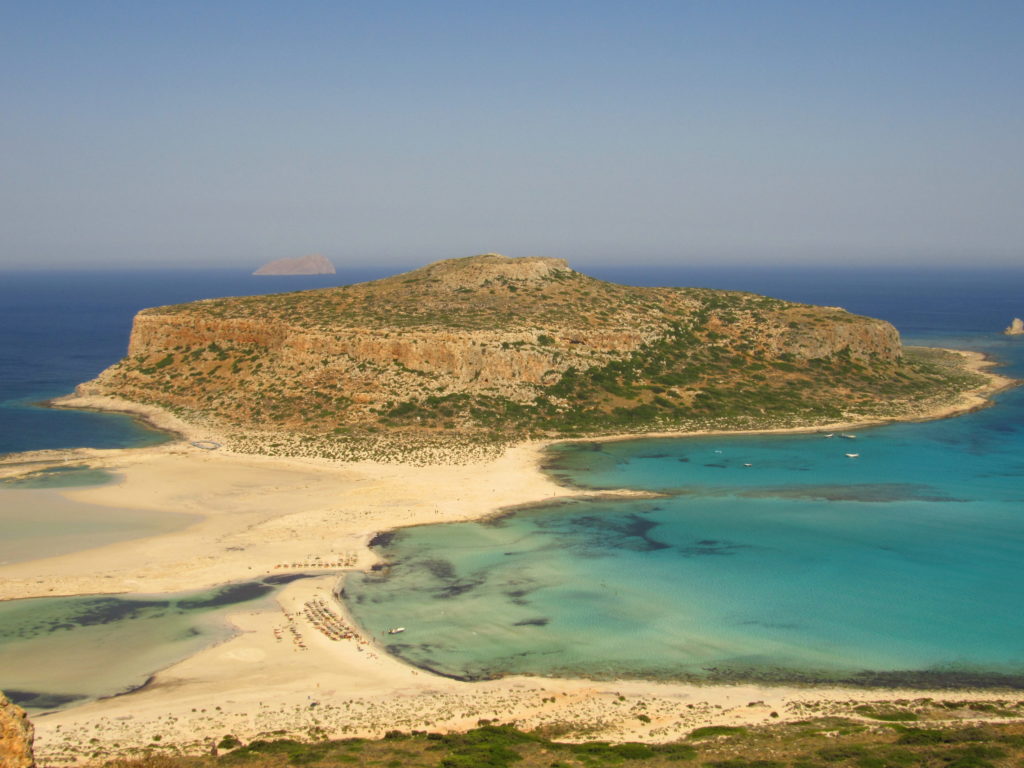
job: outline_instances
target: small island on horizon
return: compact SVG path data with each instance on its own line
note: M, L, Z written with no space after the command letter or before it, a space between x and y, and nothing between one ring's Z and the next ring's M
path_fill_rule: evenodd
M284 258L272 261L254 271L252 275L263 276L309 275L330 274L337 274L332 262L320 253L298 257Z

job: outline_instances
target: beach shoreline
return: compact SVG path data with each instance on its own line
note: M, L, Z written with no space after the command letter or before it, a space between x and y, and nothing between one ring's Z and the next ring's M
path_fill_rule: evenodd
M381 735L392 728L462 730L494 715L528 728L576 722L574 734L617 740L669 741L700 725L769 722L770 711L785 719L805 716L808 702L837 712L841 702L931 697L990 698L995 692L805 688L787 685L720 685L511 677L485 682L463 683L418 670L386 654L366 637L351 643L332 641L302 618L309 603L324 600L350 627L355 624L332 595L347 571L368 569L376 560L368 545L376 534L409 526L480 519L509 509L565 499L609 496L557 483L540 469L545 450L553 444L717 435L812 433L874 426L903 420L856 420L833 424L771 430L648 433L522 442L492 461L422 467L370 462L341 464L323 459L270 457L196 448L192 441L221 441L212 430L189 425L159 409L105 398L68 396L58 406L130 412L180 439L140 449L45 451L0 458L0 477L23 473L73 459L118 472L115 484L59 490L69 498L106 506L172 510L193 515L196 521L182 530L50 558L0 566L0 600L63 595L177 592L284 573L307 572L320 575L285 585L278 596L278 609L232 613L236 636L157 673L140 690L36 717L40 754L47 766L70 762L76 744L99 738L105 757L154 748L152 734L163 733L161 744L207 752L211 741L229 733L246 740L274 730L309 739L313 720L332 737ZM967 367L988 377L985 385L908 422L945 418L987 407L993 394L1020 383L990 371L994 364L979 353L963 353ZM665 714L645 724L618 701L623 696ZM290 625L301 626L307 649L283 646L277 635ZM308 706L315 696L315 718Z

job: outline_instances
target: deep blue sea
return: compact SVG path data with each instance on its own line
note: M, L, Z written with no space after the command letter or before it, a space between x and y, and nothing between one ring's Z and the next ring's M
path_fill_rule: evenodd
M402 530L380 552L392 568L347 582L346 597L357 618L396 654L420 666L458 677L476 678L515 673L684 679L837 680L933 684L1024 683L1024 388L1002 394L994 407L953 420L859 430L855 442L821 435L650 440L557 446L548 457L549 472L589 489L629 487L667 493L656 501L582 501L521 511L488 521ZM50 273L0 274L0 453L42 448L139 446L163 437L125 417L38 408L34 403L69 391L124 355L133 314L140 308L207 297L296 290L372 279L394 270L367 270L317 278L260 278L226 272ZM894 322L907 342L978 349L1004 363L1004 373L1024 379L1024 340L999 334L1013 316L1024 314L1024 270L976 271L635 268L587 270L598 277L632 284L691 285L745 290L815 304L835 305ZM397 625L408 627L402 635L387 636L385 629Z
M388 270L373 271L366 269L333 276L254 276L227 270L193 270L121 272L0 272L0 454L28 450L85 447L105 448L139 446L165 440L165 435L146 429L127 416L37 408L38 402L72 392L77 384L90 379L125 355L134 313L144 308L214 297L284 292L344 284L383 276Z

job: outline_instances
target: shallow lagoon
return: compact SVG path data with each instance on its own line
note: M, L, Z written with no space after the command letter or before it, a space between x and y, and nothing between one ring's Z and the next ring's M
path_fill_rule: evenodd
M0 602L0 687L10 698L32 712L44 711L130 691L144 684L152 674L233 634L225 618L232 612L263 609L277 587L302 575L295 574L281 577L267 577L261 581L230 584L211 590L165 595L105 595L32 599Z
M1024 433L1024 391L1001 394L998 406L955 419L860 430L854 440L818 435L647 440L558 446L548 455L547 470L566 481L592 488L640 488L668 494L657 500L576 502L530 509L484 522L403 529L379 551L391 567L348 582L345 593L355 617L394 653L411 663L456 677L477 678L516 674L711 680L836 681L872 684L963 685L1024 684ZM997 342L1011 374L1019 374L1024 351ZM390 625L408 627L400 637L383 634Z

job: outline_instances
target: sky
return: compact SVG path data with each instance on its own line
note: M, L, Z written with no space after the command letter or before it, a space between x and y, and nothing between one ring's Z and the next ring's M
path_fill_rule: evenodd
M320 251L342 268L372 264L410 265L484 252L569 258L573 265L660 264L1012 265L1024 263L1024 6L1022 0L665 0L372 1L0 0L0 268L226 267L252 269L269 260Z

